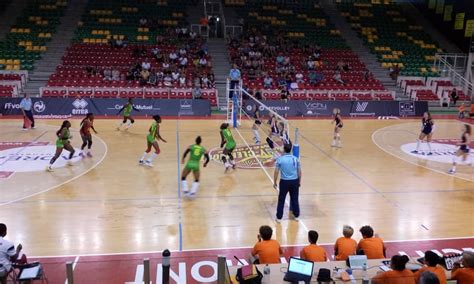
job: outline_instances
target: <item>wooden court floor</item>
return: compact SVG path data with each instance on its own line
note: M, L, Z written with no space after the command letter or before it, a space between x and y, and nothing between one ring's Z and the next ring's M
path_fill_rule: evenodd
M423 155L415 156L403 151L417 138L420 124L418 120L346 120L342 135L343 149L330 148L332 127L329 120L292 120L292 128L299 127L303 177L300 200L302 214L300 223L289 220L286 211L282 224L274 223L277 194L266 174L273 174L273 168L238 169L225 175L222 165L214 161L202 170L201 186L196 199L190 200L180 197L178 190L181 154L197 135L202 135L204 148L211 149L218 147L220 140L218 130L221 120L186 120L164 119L162 126L162 135L169 143L160 143L162 152L154 162L155 168L140 167L137 162L145 147L145 136L151 120L139 119L129 131L116 131L118 120L96 119L95 126L99 133L94 139L94 158L76 159L72 167L60 166L52 174L36 168L47 164L48 154L37 150L54 141L54 133L62 121L56 120L39 120L37 130L21 131L20 120L0 120L0 171L15 171L10 177L0 179L0 221L9 225L8 239L22 243L26 253L33 255L68 255L152 251L159 251L165 249L182 250L252 246L256 240L258 226L269 223L275 230L276 237L283 245L306 244L308 229L316 229L320 234L320 242L332 242L339 236L343 225L348 224L356 228L370 223L385 240L402 240L474 236L474 168L461 164L455 177L448 175L450 156L447 152L449 139L459 139L461 123L454 120L438 120L435 138L441 140L433 146L441 160L429 160ZM248 157L249 153L246 143L253 144L249 121L233 134L238 144L240 158ZM77 130L80 120L73 120L73 145L77 148L81 143Z

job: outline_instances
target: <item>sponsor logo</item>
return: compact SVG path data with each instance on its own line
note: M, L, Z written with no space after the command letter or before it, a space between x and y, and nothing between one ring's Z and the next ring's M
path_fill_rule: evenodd
M431 147L431 155L428 155L429 151L428 147L425 142L421 144L417 153L413 153L414 150L416 150L417 143L409 143L401 145L400 149L405 153L413 157L426 160L443 163L451 164L456 153L459 148L456 144L460 141L452 139L438 139L434 140L430 143ZM472 152L469 156L473 157Z
M399 105L399 114L400 116L411 115L415 115L415 103L413 102L400 102Z
M8 102L4 104L4 109L19 109L21 108L19 103L14 103Z
M44 111L46 108L46 106L44 102L42 101L36 101L33 105L33 109L34 109L36 113L40 113Z
M71 112L74 115L78 115L76 114L84 115L88 113L90 111L87 109L88 103L85 99L81 98L81 99L78 98L73 101L72 104L74 108Z
M272 149L268 145L254 145L250 146L250 150L248 147L237 147L233 152L234 160L238 168L245 169L260 169L260 165L258 161L260 161L264 167L274 167L275 162ZM221 156L224 150L219 148L215 148L210 150L209 154L212 160L221 163ZM252 153L252 150L255 154L255 157Z
M357 102L356 107L356 112L364 112L366 109L369 103L367 102Z
M49 145L45 142L33 144L20 142L14 142L17 143L23 143L16 146L10 145L2 145L0 153L0 171L13 173L16 172L25 172L44 171L50 160L54 155L56 149L56 145ZM65 151L57 160L54 165L56 167L63 167L67 164L69 152ZM81 157L77 155L72 158L72 162L80 161ZM79 153L80 149L76 149L77 153Z
M186 100L180 100L179 103L180 103L180 107L179 114L193 115L193 108L192 101Z
M322 111L327 111L328 107L326 103L314 102L305 102L304 104L306 108L306 114L311 115L315 114L319 114Z

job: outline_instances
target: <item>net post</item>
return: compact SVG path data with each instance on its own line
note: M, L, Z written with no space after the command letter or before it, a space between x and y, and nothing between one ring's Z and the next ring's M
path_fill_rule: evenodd
M74 274L73 270L74 270L73 266L73 262L71 261L70 261L66 263L66 274L67 278L66 283L69 284L74 284Z
M293 155L298 158L300 157L300 147L298 142L299 130L297 127L295 130L295 138L293 146Z
M223 256L218 256L217 259L217 276L218 274L217 284L225 284L226 278L226 258Z
M238 103L238 96L237 96L234 91L233 95L233 99L232 97L233 103L232 117L233 123L233 127L236 128L238 127L237 119L238 115L237 113Z

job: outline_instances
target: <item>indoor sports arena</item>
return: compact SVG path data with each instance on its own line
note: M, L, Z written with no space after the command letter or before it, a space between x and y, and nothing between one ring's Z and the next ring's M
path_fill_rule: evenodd
M0 267L0 284L32 283L103 284L183 284L206 283L228 284L269 283L474 284L474 53L474 0L9 0L1 0L0 5Z

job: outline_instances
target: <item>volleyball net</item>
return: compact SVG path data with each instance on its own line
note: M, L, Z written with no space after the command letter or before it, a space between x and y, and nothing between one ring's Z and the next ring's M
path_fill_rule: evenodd
M280 114L262 101L258 99L241 87L238 101L233 105L237 106L234 110L234 125L240 129L245 130L250 130L254 145L267 145L274 151L282 152L282 147L286 144L291 144L293 147L293 154L299 158L299 150L298 137L299 135L298 128L292 127L288 119Z

